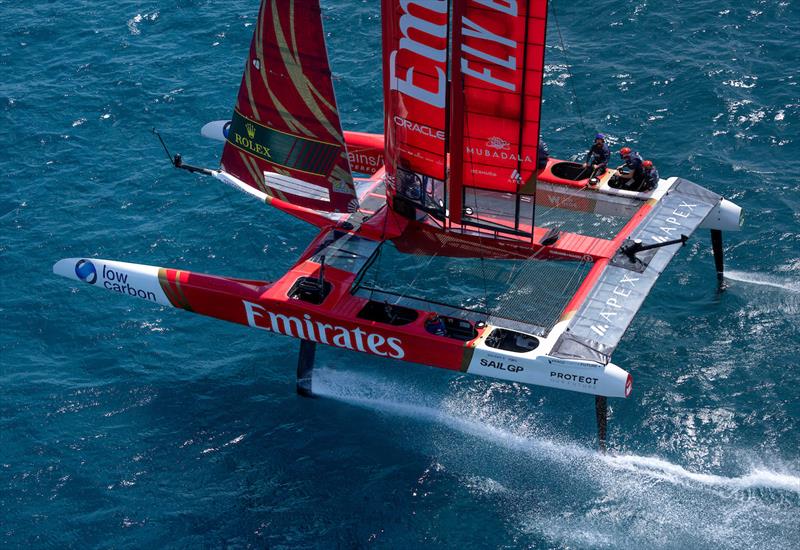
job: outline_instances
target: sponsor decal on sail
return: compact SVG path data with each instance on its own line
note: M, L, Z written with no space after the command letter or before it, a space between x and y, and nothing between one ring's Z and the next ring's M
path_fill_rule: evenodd
M448 82L445 71L446 51L448 0L406 0L399 2L404 14L399 18L399 28L401 35L399 41L399 49L391 52L389 62L389 88L439 109L444 109ZM420 74L435 75L435 87L431 89L422 86L414 74L417 69ZM412 54L416 60L413 64L404 64L404 72L397 59L401 53Z
M500 160L511 160L526 163L533 163L531 156L526 154L522 155L516 153L512 151L500 150L497 149L493 150L466 146L465 151L466 155L471 155Z
M399 19L399 48L390 52L389 67L389 88L439 109L444 109L446 101L447 77L445 73L447 26L448 0L406 0L399 3L403 13ZM517 61L515 53L519 47L516 41L487 29L464 15L460 23L464 38L473 38L472 44L482 44L485 49L464 43L462 47L461 69L464 74L511 92L516 91L516 84L498 75L504 71L517 72ZM481 8L495 11L498 18L514 19L518 14L517 0L474 0ZM420 74L434 75L435 87L423 87L415 77L415 70ZM396 58L403 54L414 55L415 63L399 64ZM511 54L500 57L484 50L495 51L500 46ZM514 25L506 24L507 28L513 29Z
M517 92L517 87L515 83L507 80L509 73L517 73L517 59L515 53L518 47L517 42L509 37L496 33L465 16L461 19L462 31L465 42L462 46L461 70L464 75L470 76L497 87L510 92ZM498 23L496 28L514 29L513 19L518 16L518 6L516 0L474 0L471 4L478 4L481 10L487 8L496 12L493 16ZM498 47L504 47L507 55L501 56L496 55Z
M499 150L510 150L510 142L498 136L491 136L487 141L487 147Z
M437 139L437 140L445 141L445 132L442 130L433 128L427 125L411 121L400 116L396 115L393 118L396 125L400 127L405 128L413 132Z
M384 158L382 153L374 153L372 149L362 150L356 150L348 149L348 159L352 169L359 172L372 174L384 165Z
M328 175L332 170L341 150L340 145L306 138L282 132L250 120L237 111L234 111L227 137L228 142L244 152L276 165L322 176Z

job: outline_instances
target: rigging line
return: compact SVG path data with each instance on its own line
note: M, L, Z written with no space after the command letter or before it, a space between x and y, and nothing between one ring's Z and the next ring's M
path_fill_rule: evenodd
M481 264L481 270L482 284L484 292L484 307L488 308L488 291L486 281L486 273L484 259L485 261L484 252L484 248L482 236L482 231L478 228L477 234L478 238L479 256ZM477 188L472 187L474 203L476 210L478 206ZM472 162L470 155L470 163ZM470 164L471 168L472 168L472 164Z
M481 269L482 281L484 292L484 307L488 308L488 291L486 281L486 276L484 260L484 252L482 238L482 232L479 228L477 232L479 251L479 256L481 263ZM473 194L473 199L475 206L476 211L478 207L477 187L471 187ZM465 121L465 130L468 135L471 135L469 128L469 117L463 114ZM472 173L474 173L474 166L471 152L470 152L468 161ZM462 88L461 93L464 93L462 79ZM462 190L463 188L463 180L462 182Z
M445 58L446 64L445 74L447 79L451 79L451 57L452 53L451 40L451 30L452 0L448 0L447 13L446 48L446 54ZM446 97L444 111L444 150L446 156L450 149L451 130L450 125L450 114L451 108L449 98ZM447 191L447 187L446 183L448 178L448 162L443 162L443 177L445 197L445 204L447 204L446 195ZM447 93L450 93L450 86L446 86Z
M521 275L526 262L537 259L536 257L544 251L546 247L540 247L529 256L522 258L517 258L518 262L512 267L511 273L506 283L507 285L511 285L513 279L517 276ZM519 266L519 269L516 268Z
M376 252L377 255L375 261L375 279L373 283L370 287L369 301L373 301L373 297L375 288L379 286L378 278L380 274L380 262L382 254L382 248L385 242L386 241L382 241L378 248ZM361 286L360 282L358 286Z
M375 286L378 286L378 278L380 275L380 266L382 254L382 249L386 241L386 229L388 221L388 218L390 214L388 200L388 195L386 191L386 175L384 171L383 183L384 187L384 204L382 208L386 209L383 215L383 223L381 235L381 243L379 246L377 251L375 283L370 290L370 301L372 300Z
M549 4L552 6L553 17L558 34L560 47L566 63L566 68L569 78L568 78L573 95L581 127L581 130L584 137L588 136L580 103L574 85L574 78L571 72L571 64L567 54L562 35L555 6L556 2L554 1Z
M442 186L442 197L444 208L442 224L444 228L448 223L447 214L447 205L449 205L449 188L450 168L447 159L450 152L451 140L451 103L449 95L451 92L451 85L446 85L446 92L444 118L444 154ZM445 59L446 65L445 73L448 84L452 79L452 70L451 66L452 48L451 38L452 24L452 0L448 0L447 7L446 53Z
M486 284L486 277L484 261L484 252L482 234L480 228L477 232L478 241L479 257L481 261L481 273L484 292L484 301L485 307L488 307L488 290ZM469 128L469 118L466 114L465 110L456 114L464 118L464 134L471 135ZM473 154L469 150L466 162L469 162L470 173L474 173ZM474 186L471 186L475 208L478 209L477 190ZM466 198L463 179L464 172L462 169L462 180L460 190L462 197ZM464 83L463 78L460 80L461 89L456 92L464 96ZM465 208L462 200L462 215ZM464 225L462 219L462 235ZM463 148L463 141L460 146ZM454 21L454 25L459 23Z
M488 309L488 291L486 281L487 279L486 274L486 270L485 261L483 256L480 257L481 267L482 281L484 293L484 298L483 307Z
M508 292L513 288L519 279L528 279L526 267L528 267L528 262L538 261L536 257L544 251L546 247L541 247L528 257L517 260L519 261L512 267L511 273L506 281L506 293L504 298L500 298L494 307L490 309L490 316L501 317L501 312L510 295Z
M486 271L483 243L482 240L481 232L480 228L477 232L478 236L479 256L481 268L481 276L484 295L483 300L484 308L489 308L488 299L488 293ZM477 209L477 190L473 186L473 199Z
M517 176L519 180L518 186L522 184L522 178L523 138L525 123L525 110L526 102L525 97L527 78L527 66L529 31L530 26L527 20L530 15L530 0L527 0L525 10L526 17L523 44L524 51L523 52L522 73L520 97L520 115L518 123L519 127L517 150ZM515 199L515 205L514 228L519 230L519 224L520 206L521 198L518 187ZM541 131L536 138L536 149L537 153L536 162L538 168L538 151ZM541 126L541 109L540 107L539 122L539 126ZM541 92L540 94L540 104L541 102ZM534 225L534 219L531 224Z
M585 259L580 262L576 262L576 267L572 271L571 275L566 280L566 282L562 289L562 294L566 292L571 285L573 281L578 273L587 263Z
M483 238L481 235L482 232L479 228L477 232L478 236L478 250L480 255L481 265L481 279L483 283L483 304L487 309L489 306L489 291L486 285L486 265L484 262L485 258L483 254ZM478 207L478 190L474 186L472 189L472 199L474 202L476 210ZM470 158L470 164L472 161L470 156ZM469 167L473 167L471 163Z

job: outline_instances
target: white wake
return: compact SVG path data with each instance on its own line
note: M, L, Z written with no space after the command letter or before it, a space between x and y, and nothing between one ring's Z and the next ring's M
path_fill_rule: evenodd
M567 464L582 463L597 472L606 470L605 466L611 469L690 488L699 486L727 488L732 490L771 489L800 494L800 475L793 472L781 472L755 466L741 476L727 476L692 471L661 458L631 454L603 454L579 444L560 441L543 436L526 433L517 433L503 426L492 425L463 408L450 409L446 404L430 404L430 398L406 386L388 383L357 373L322 368L315 370L314 387L315 394L365 408L440 425L504 448L526 453L556 463Z
M725 278L744 283L774 288L795 293L800 293L800 280L790 280L768 274L756 273L732 270L725 272Z
M777 472L767 469L754 467L747 473L740 476L731 477L705 473L692 472L681 466L659 458L626 454L603 456L603 460L613 467L631 471L635 473L649 476L672 483L685 485L698 484L709 486L724 487L738 490L757 489L766 489L781 490L800 494L800 477L794 474Z

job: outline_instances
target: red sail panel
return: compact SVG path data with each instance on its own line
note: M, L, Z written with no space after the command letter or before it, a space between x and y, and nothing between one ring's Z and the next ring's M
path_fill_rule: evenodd
M461 185L508 192L514 192L535 174L544 60L547 0L453 0L460 4L453 13L463 12L454 23L460 27L454 31L454 37L460 37L460 43L453 48L459 60L453 62L454 84L460 82L461 97L453 100L453 117L461 117L463 135L453 137L453 148L460 147L459 154L454 154L454 162L461 156Z
M412 193L418 193L420 181L431 179L443 182L445 178L446 107L448 92L448 0L382 0L385 116L387 191L391 197L397 191L403 194L404 180L410 187L416 180L417 188L413 190L407 187L406 196L413 198Z
M289 203L319 210L338 212L355 211L358 206L334 93L326 50L319 0L262 0L257 22L222 157L222 168L253 187ZM273 172L303 181L288 184L275 187L275 182L265 182L264 171Z

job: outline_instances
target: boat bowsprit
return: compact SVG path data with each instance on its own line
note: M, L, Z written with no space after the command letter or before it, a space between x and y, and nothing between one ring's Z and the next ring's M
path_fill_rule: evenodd
M54 273L117 293L302 340L297 371L298 393L312 395L314 350L320 344L502 380L594 394L600 442L604 446L608 397L629 397L633 376L610 360L626 329L668 263L698 228L710 229L717 273L722 284L722 232L739 230L742 209L711 191L678 176L664 179L645 192L612 186L615 169L598 175L571 161L537 159L547 3L506 1L407 2L383 0L385 135L342 131L332 84L318 0L263 0L232 116L204 125L201 135L224 142L219 168L196 168L175 157L174 166L209 175L275 208L319 227L318 235L283 276L273 281L247 280L95 258L68 258L55 263Z

